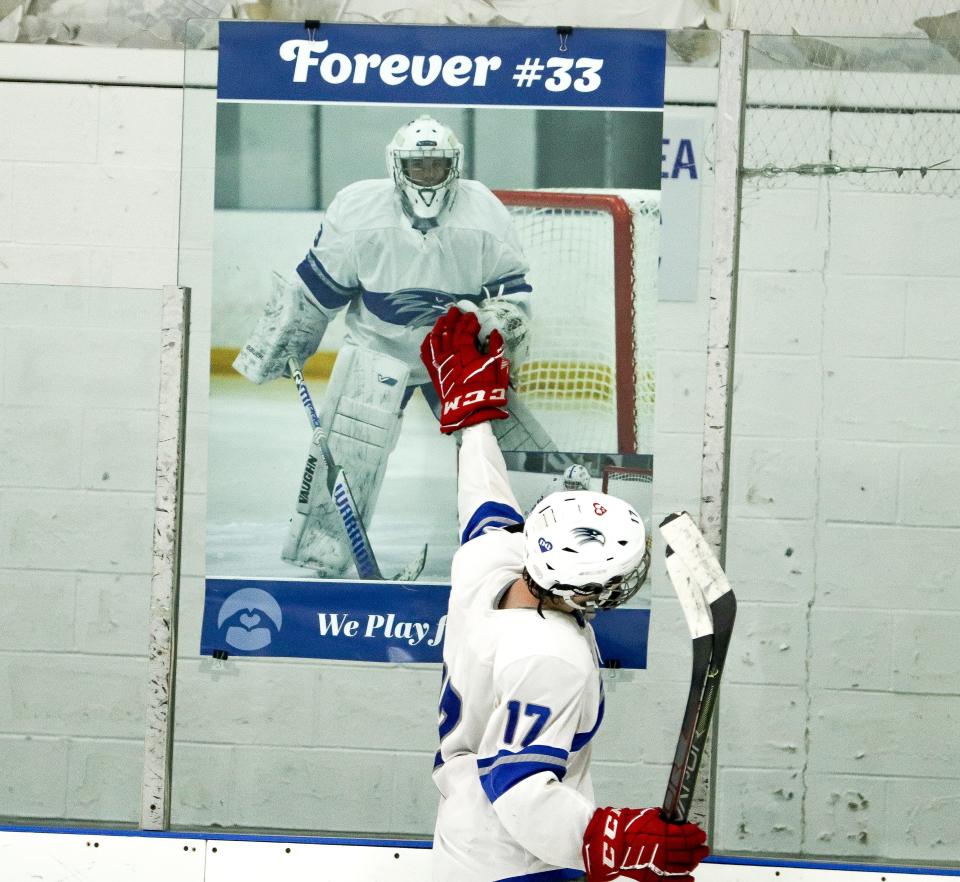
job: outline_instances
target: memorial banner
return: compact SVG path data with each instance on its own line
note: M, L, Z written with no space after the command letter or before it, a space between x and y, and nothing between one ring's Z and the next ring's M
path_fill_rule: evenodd
M441 663L449 591L444 588L401 583L288 581L212 579L207 584L201 639L201 653L225 659L234 656L321 658L354 661L401 663ZM646 666L649 609L604 611L593 621L603 664L611 668L642 668Z
M438 661L451 561L460 541L457 506L457 440L438 431L438 401L419 356L420 342L439 316L454 306L516 331L507 348L511 364L510 420L495 426L520 515L557 488L592 489L626 497L649 525L653 477L654 339L659 243L665 35L661 32L570 28L493 28L307 23L225 22L220 28L206 553L207 596L202 652L374 660ZM617 643L614 660L637 666L645 657L648 594L641 592L632 609L599 616L597 622L636 644L631 652Z

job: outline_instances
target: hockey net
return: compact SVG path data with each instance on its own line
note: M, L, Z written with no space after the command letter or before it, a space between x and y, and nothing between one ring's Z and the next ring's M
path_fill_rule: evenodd
M645 521L648 538L652 535L650 519L652 510L652 489L653 473L651 468L646 468L623 466L607 466L602 469L602 491L624 500L633 506Z
M611 452L651 451L654 401L654 351L656 288L659 253L659 193L655 191L577 192L535 191L496 191L510 211L530 267L528 278L533 288L533 323L529 356L514 376L519 392L561 450Z

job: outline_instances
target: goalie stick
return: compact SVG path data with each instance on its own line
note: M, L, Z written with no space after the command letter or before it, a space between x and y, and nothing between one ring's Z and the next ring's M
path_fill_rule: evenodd
M678 512L667 516L659 527L666 541L666 565L671 582L680 602L691 637L693 653L691 683L663 805L663 816L667 820L678 824L687 820L709 728L716 703L718 690L736 613L735 595L715 555L688 513Z
M302 403L314 430L304 472L303 486L310 488L305 499L302 491L297 507L299 513L308 514L310 509L310 498L313 494L313 476L318 466L325 477L325 485L343 524L357 571L361 579L383 580L382 575L344 470L334 460L314 404L296 358L289 358L288 365L291 376L295 383ZM425 564L428 545L424 545L419 555L404 567L393 577L393 581L412 581L417 579Z

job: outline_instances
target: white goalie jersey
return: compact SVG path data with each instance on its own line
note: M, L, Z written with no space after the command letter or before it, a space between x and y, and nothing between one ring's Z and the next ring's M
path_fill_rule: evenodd
M591 627L573 614L537 609L497 609L502 595L522 573L522 533L508 529L524 522L507 481L505 464L488 422L464 430L460 454L459 509L462 546L454 556L444 653L444 670L439 719L440 744L433 776L441 795L434 841L434 882L497 882L523 880L546 882L579 878L583 872L581 849L584 830L595 809L588 768L592 739L603 717L603 697L596 644Z
M421 234L403 211L392 179L359 180L340 191L330 205L313 245L297 269L297 275L327 316L347 307L346 323L349 341L400 359L410 367L410 386L428 382L418 349L427 331L449 307L464 299L478 302L487 296L505 296L528 311L527 265L509 215L502 203L481 182L460 179L455 200L436 226Z

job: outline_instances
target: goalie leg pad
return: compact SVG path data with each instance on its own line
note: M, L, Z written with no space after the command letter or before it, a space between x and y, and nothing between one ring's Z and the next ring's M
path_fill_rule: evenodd
M389 455L395 447L400 431L403 401L409 369L405 363L386 355L346 343L339 352L320 412L320 420L332 457L347 476L364 525L371 521ZM326 576L342 575L351 560L342 521L326 489L326 473L312 483L324 492L309 491L309 512L295 515L283 557L291 563L316 569Z
M332 455L348 476L357 503L365 523L369 522L384 475L387 459L396 445L401 426L402 406L410 368L403 362L390 356L347 343L343 346L337 359L320 415L322 426L326 429Z

